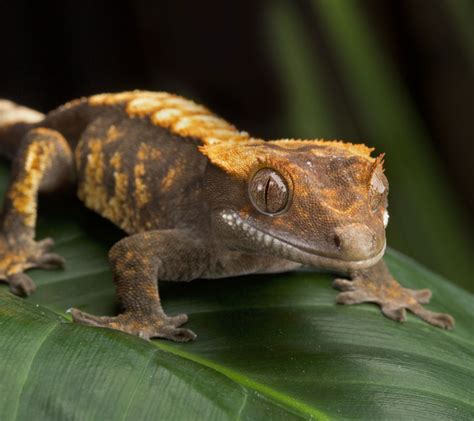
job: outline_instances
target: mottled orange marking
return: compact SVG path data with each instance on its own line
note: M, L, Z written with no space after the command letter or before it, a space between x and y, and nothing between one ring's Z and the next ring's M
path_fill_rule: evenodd
M364 158L370 163L375 162L375 158L370 156L372 149L362 144L354 144L337 141L311 140L289 140L267 141L251 139L243 142L222 142L200 146L199 150L208 157L211 162L230 174L240 178L245 178L249 176L249 171L259 163L264 162L271 164L272 158L291 156L288 154L297 153L300 148L302 153L320 156L332 156L330 155L345 157L356 156ZM278 146L271 148L268 146Z
M171 125L177 121L179 121L180 117L183 117L183 112L178 109L169 108L165 108L155 112L151 117L152 122L159 126L165 127L169 128Z
M135 198L137 206L140 208L147 204L150 199L150 194L147 187L144 179L145 171L145 167L143 163L139 163L134 166L134 171L135 193Z
M129 178L128 174L122 171L122 158L119 152L115 152L110 161L110 163L113 169L114 183L114 195L109 198L107 208L103 211L104 216L119 224L124 229L128 231L132 230L133 224L133 210L128 200L128 194Z
M137 91L96 95L88 99L91 105L123 105L127 113L131 116L148 117L154 124L168 129L173 133L185 137L194 137L200 139L203 144L208 146L223 143L227 144L239 143L246 144L250 142L263 142L263 140L251 138L248 133L238 131L233 125L213 114L210 110L192 101L176 95L164 92ZM322 154L327 152L320 149L333 149L334 153L341 152L364 157L371 161L375 160L370 155L373 149L361 144L354 144L337 141L286 139L271 141L271 143L285 149L297 149L301 147L306 147L310 144L315 146L312 154ZM209 150L201 149L206 155L213 155Z
M109 161L110 167L113 172L114 182L114 193L110 198L105 185L105 171L110 171L105 167L104 158L102 147L103 144L100 139L93 139L88 142L89 153L87 155L87 159L83 182L79 185L78 195L81 200L83 200L87 207L91 208L118 225L127 232L133 231L134 221L133 209L128 202L128 193L129 175L122 171L122 159L119 152L115 152Z
M109 93L94 95L89 98L89 104L93 106L116 105L136 97L137 91L132 91L130 92L126 92L109 94Z
M318 148L312 149L312 153L316 155L328 155L328 149L333 149L337 151L343 151L351 155L357 155L369 159L372 163L374 159L371 154L375 148L370 148L363 144L352 144L352 143L335 140L328 141L319 139L313 140L291 139L282 139L280 140L275 140L268 142L271 144L277 145L283 148L290 149L296 149L309 146L315 146Z
M268 149L264 147L265 141L251 140L247 142L239 143L230 142L210 144L199 147L199 150L215 165L219 167L228 173L238 178L245 179L247 178L252 167L258 163L259 155L268 153Z
M118 202L118 204L126 205L127 196L128 180L128 175L125 173L116 171L114 174L115 182L115 195L114 199Z
M162 180L160 186L163 191L166 191L170 189L177 177L177 169L174 167L170 167L167 173Z
M112 167L116 170L119 170L121 166L121 156L119 152L115 152L110 160L110 163Z
M84 181L79 185L78 194L79 198L84 201L87 207L88 207L101 213L107 206L107 193L104 184L104 155L102 149L102 141L99 139L93 139L88 142L89 152L86 157L86 165L84 173Z
M142 143L139 148L138 152L137 153L137 157L139 160L143 160L148 159L157 160L161 158L162 156L160 150L147 144L143 143Z
M31 251L27 248L16 248L7 250L3 248L0 261L0 279L5 280L10 276L19 273L24 272L35 265L28 259L31 258Z
M111 125L108 130L106 135L106 139L105 142L107 143L111 143L118 139L118 138L120 134L118 130L115 125Z
M156 100L160 98L165 98L169 95L164 93L161 96L158 92L155 97L145 96L141 96L134 99L129 102L127 106L126 111L129 115L134 116L144 116L149 115L158 109L159 109L159 105Z
M248 133L239 131L231 124L215 115L208 109L192 101L179 96L163 92L134 91L115 94L103 94L94 96L89 99L89 103L94 106L103 105L123 105L127 114L133 117L148 117L155 125L166 128L175 134L185 137L194 137L199 139L205 144L212 144L227 141L237 142L250 139Z
M26 226L34 227L36 222L37 204L36 195L43 175L46 169L51 163L51 158L53 154L54 148L52 144L48 142L37 141L30 144L27 149L26 156L25 165L20 177L12 186L8 194L13 206L17 212L23 216L23 220Z

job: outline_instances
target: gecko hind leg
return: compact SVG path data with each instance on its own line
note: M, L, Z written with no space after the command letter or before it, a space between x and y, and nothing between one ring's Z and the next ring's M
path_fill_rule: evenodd
M56 131L43 128L30 130L24 138L12 165L11 179L5 195L0 221L0 279L9 284L10 289L14 294L26 296L32 293L35 289L35 283L23 272L31 268L43 268L47 269L61 267L64 263L64 258L49 251L55 242L50 238L35 242L35 232L37 212L37 200L38 192L49 191L54 191L66 185L72 181L74 172L73 166L72 153L64 137Z
M402 322L406 320L406 310L408 310L423 320L432 325L442 328L449 329L454 327L455 321L449 314L432 312L424 308L421 304L425 304L429 302L431 297L431 291L427 289L415 290L402 287L390 274L384 262L381 261L373 267L363 271L356 272L352 277L352 281L344 279L335 279L333 283L333 287L342 291L336 298L337 303L349 305L370 302L378 304L381 308L382 313L388 318Z

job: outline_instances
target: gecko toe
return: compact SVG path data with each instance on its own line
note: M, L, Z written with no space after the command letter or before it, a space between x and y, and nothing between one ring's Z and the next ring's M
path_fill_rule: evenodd
M21 272L8 276L7 280L9 284L9 288L12 293L16 295L26 297L32 294L36 289L35 283L33 281L29 276Z
M346 279L338 278L333 280L332 287L341 291L352 291L356 288L353 282Z
M339 304L343 304L348 305L357 304L361 303L374 301L374 298L369 294L363 290L356 290L352 291L347 291L339 293L336 298L336 302Z
M441 328L448 329L452 329L455 324L455 320L451 315L444 313L440 313L429 311L419 304L415 304L407 308L411 311L411 312L423 320L431 324Z
M52 238L48 237L46 238L41 240L36 243L37 246L40 251L44 253L46 252L53 247L55 242L54 241Z
M381 309L384 315L389 318L397 321L402 322L406 321L406 312L405 308L401 307L394 307L389 304L387 305L382 305Z
M35 260L37 267L45 269L48 269L63 268L65 264L65 259L61 256L55 253L45 253Z
M183 328L167 327L162 331L158 337L165 338L177 342L187 342L195 340L197 336L192 330Z
M168 323L173 326L178 327L184 324L188 321L188 317L187 314L178 314L178 315L170 317L167 318Z
M414 290L407 289L411 294L417 301L417 302L421 304L425 304L429 303L432 296L432 292L428 289Z
M112 317L101 317L92 315L74 308L67 310L71 315L74 322L79 324L92 326L99 327L105 327L105 324L109 322Z
M454 319L451 315L443 313L434 313L432 317L430 318L429 323L448 330L454 328L455 324L455 320Z

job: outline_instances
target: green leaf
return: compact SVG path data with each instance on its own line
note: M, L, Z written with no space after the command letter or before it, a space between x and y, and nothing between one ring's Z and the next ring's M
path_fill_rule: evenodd
M308 272L181 283L162 283L161 290L165 310L170 314L185 312L190 316L189 326L199 335L195 343L179 344L158 340L150 343L119 332L70 324L64 311L72 305L96 314L114 314L116 310L113 285L107 262L107 249L122 234L99 217L80 208L79 201L41 206L38 237L53 236L57 242L56 250L68 260L66 270L29 272L39 286L37 293L26 301L13 296L3 286L0 290L0 412L2 420L61 419L284 419L301 418L328 419L472 419L474 412L472 389L474 370L474 301L471 295L424 269L409 259L391 250L386 258L394 274L407 286L417 288L430 287L434 293L431 309L449 312L457 318L457 328L448 332L427 325L411 316L405 324L398 324L383 317L374 305L337 306L330 276ZM1 181L7 173L2 169Z

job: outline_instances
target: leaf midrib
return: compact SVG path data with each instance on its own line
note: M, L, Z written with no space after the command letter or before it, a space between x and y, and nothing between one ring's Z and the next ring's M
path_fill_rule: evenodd
M183 358L201 365L213 370L235 382L243 386L254 390L286 406L296 410L302 414L311 416L318 420L331 420L331 418L325 413L296 399L282 393L268 386L262 384L234 371L209 360L175 348L162 342L153 342L157 348L174 355Z

